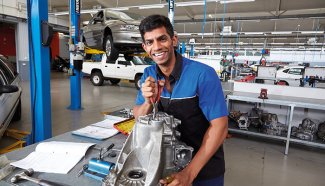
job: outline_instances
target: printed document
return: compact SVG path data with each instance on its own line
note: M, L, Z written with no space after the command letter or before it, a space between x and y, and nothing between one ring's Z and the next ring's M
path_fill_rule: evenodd
M95 144L93 143L84 143L64 142L52 141L50 142L45 142L38 144L34 152L33 152L23 159L22 160L11 163L11 165L24 169L32 168L34 171L39 172L54 173L67 174L84 156L88 148Z
M95 123L83 128L73 131L72 130L72 134L82 136L91 138L99 140L103 140L111 137L115 135L120 132L118 130L114 128L114 124L128 119L129 118L125 118L116 116L107 115L105 120Z

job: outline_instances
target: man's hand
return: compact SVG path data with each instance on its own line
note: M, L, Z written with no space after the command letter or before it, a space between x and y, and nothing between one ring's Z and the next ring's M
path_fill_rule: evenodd
M188 169L185 169L180 172L173 174L172 175L160 180L160 183L165 186L190 186L194 179L191 175L187 170Z
M154 98L155 91L156 87L155 79L153 77L149 76L142 85L141 88L142 94L145 99L146 104L147 103L151 103L150 98Z
M143 97L145 98L145 102L150 103L151 103L150 99L152 98L156 99L158 91L158 89L156 81L153 77L149 76L142 85L141 89ZM159 86L164 86L164 81L159 81Z
M158 90L158 86L156 85L156 81L153 77L149 76L142 85L141 88L142 94L145 100L145 102L140 106L136 106L133 108L133 112L136 119L140 116L142 116L152 112L152 106L153 104L151 100L153 100L155 101L157 96ZM160 80L159 83L159 85L163 87L165 82L164 80Z

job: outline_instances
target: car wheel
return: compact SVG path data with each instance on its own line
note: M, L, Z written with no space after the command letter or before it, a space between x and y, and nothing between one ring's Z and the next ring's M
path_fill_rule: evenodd
M21 118L21 99L20 97L18 103L14 116L13 117L13 121L19 121Z
M119 54L118 50L114 47L113 43L113 39L111 35L109 35L105 37L105 43L104 47L107 57L107 58L109 61L113 61L117 60Z
M141 87L140 81L141 77L140 75L137 75L135 79L135 86L138 91Z
M93 85L95 86L99 86L103 85L104 79L104 78L101 72L97 71L92 73L91 72L91 76L90 79Z
M121 80L119 79L110 79L111 84L114 85L118 84Z

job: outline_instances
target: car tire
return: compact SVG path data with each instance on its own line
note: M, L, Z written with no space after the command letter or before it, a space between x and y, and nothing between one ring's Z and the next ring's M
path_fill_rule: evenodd
M92 73L91 72L91 76L90 79L93 85L96 86L102 86L104 81L104 78L101 72L97 71L96 71Z
M15 121L19 121L21 118L21 98L19 98L18 104L14 115L12 120Z
M136 89L139 90L141 87L140 81L141 77L142 76L138 75L134 78L136 79L134 81Z
M113 40L112 36L110 35L109 35L105 37L104 44L104 49L107 56L107 60L112 61L116 61L119 55L119 54L118 50L114 47Z
M111 84L114 85L116 85L122 80L118 79L110 79Z

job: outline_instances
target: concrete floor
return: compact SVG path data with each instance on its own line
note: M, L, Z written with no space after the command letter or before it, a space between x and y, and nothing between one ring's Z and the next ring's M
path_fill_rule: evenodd
M308 148L303 146L291 147L287 156L283 154L285 146L284 144L267 141L263 139L244 136L234 136L225 141L224 149L225 149L226 168L225 183L226 186L287 186L325 186L325 152L321 150ZM70 104L70 85L69 76L62 73L51 73L52 129L53 136L77 129L92 123L97 122L103 119L101 111L112 111L128 107L132 109L137 91L132 83L121 82L119 86L111 86L109 82L105 82L104 86L98 87L93 86L87 78L82 79L82 104L83 110L77 111L73 111L66 109ZM22 111L22 117L21 121L13 123L9 127L29 131L31 128L29 82L23 82Z

